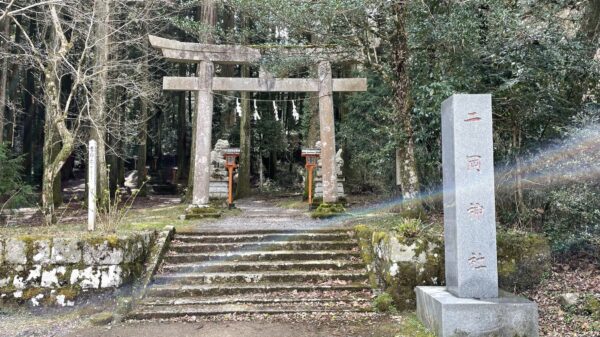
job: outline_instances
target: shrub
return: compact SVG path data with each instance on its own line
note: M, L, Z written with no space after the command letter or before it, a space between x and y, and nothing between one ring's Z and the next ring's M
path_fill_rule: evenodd
M403 218L401 222L397 226L396 230L402 237L407 238L415 238L422 230L424 226L421 220L408 218Z
M548 195L548 209L546 215L547 219L544 223L544 231L550 239L554 251L558 253L563 253L586 252L595 256L595 258L600 258L598 251L600 247L600 210L597 205L600 205L600 186L587 183L574 183L568 186L565 186L551 190Z
M389 293L384 292L384 293L379 294L373 301L373 306L376 311L381 312L396 312L396 308L394 306L394 301L392 297Z
M22 167L22 157L12 157L3 144L0 144L0 162L2 165L0 171L0 210L7 208L14 208L24 206L30 204L32 200L32 194L31 187L23 182L21 177L23 168Z

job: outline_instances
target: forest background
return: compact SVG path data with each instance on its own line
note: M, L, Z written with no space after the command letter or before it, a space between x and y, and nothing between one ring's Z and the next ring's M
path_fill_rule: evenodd
M148 44L148 34L190 42L253 45L266 53L262 64L253 66L218 66L217 76L256 77L261 66L280 77L315 77L314 62L306 57L285 58L280 55L284 49L317 46L362 56L359 64L335 64L334 77L368 77L369 92L335 95L337 144L344 154L347 189L352 194L376 194L382 198L401 197L404 201L413 200L432 213L441 213L441 102L454 93L489 93L493 94L498 225L547 234L556 253L581 252L597 256L600 244L600 105L598 101L600 72L600 1L525 1L503 0L442 1L325 0L313 1L246 0L167 1L89 0L0 0L0 208L39 205L48 224L56 221L57 208L64 202L63 187L68 181L85 177L87 142L94 138L99 144L101 202L107 202L132 170L149 166L153 181L171 180L187 186L193 142L193 94L161 92L162 76L195 76L195 65L166 63ZM237 197L249 195L255 186L268 193L278 189L302 189L300 147L312 147L318 139L318 101L309 94L285 93L255 94L231 92L216 96L212 140L225 139L242 148ZM144 193L145 169L135 179ZM300 113L300 121L293 119L292 100ZM236 117L236 102L239 97L244 113ZM252 119L255 98L261 120ZM396 187L396 160L400 160L400 178ZM271 101L277 101L279 115L275 118ZM170 177L173 167L178 168L175 178Z

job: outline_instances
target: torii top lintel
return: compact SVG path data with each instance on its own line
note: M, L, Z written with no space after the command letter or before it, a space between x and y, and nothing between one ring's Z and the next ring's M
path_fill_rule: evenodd
M247 64L258 63L262 56L261 51L255 48L237 45L220 45L182 42L149 35L149 40L152 47L162 50L162 54L167 60L175 62L194 63L202 61L209 61L214 63L227 64ZM295 48L291 50L279 50L278 52L286 56L309 56L317 60L356 62L362 58L358 55L349 55L333 48L334 49L320 48Z

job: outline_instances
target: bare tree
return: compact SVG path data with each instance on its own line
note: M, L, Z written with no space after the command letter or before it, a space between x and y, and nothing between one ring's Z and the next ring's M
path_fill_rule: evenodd
M109 65L108 65L111 38L110 33L110 24L111 0L94 0L94 14L98 19L95 24L94 38L96 42L95 49L94 71L96 75L94 82L92 94L92 103L90 117L91 126L90 131L90 138L96 140L98 157L97 159L98 169L98 175L97 198L103 208L107 202L107 194L109 190L108 181L108 174L106 156L106 110L107 84Z
M124 106L135 106L134 102L141 98L148 99L158 88L152 89L148 81L150 75L139 68L139 58L147 57L148 51L145 47L148 32L139 29L140 24L158 28L162 25L148 23L154 20L160 21L160 13L150 13L151 8L166 8L155 5L162 0L131 3L125 0L75 0L19 1L13 0L0 13L0 20L7 20L19 30L23 37L19 43L3 39L3 43L12 44L12 49L18 51L19 57L1 52L2 60L9 58L9 63L15 58L40 72L43 81L38 100L43 103L45 111L43 152L42 205L46 223L55 222L55 208L60 202L53 192L60 181L60 171L76 147L87 140L88 129L91 137L98 139L98 144L105 145L106 134L129 141L134 137L131 131L135 129L131 124L139 123L138 117L124 123L120 115L125 111ZM119 104L107 105L106 100L108 93L117 90L127 92L127 98ZM104 149L99 161L103 164L104 173L100 173L101 191L108 190L105 155L112 149ZM36 25L34 31L23 29L17 16L25 16ZM110 50L113 46L126 52L119 53L120 58L111 58ZM133 6L137 6L135 12L131 12Z
M7 104L6 99L6 91L8 72L8 58L4 57L1 61L0 78L0 144L2 144L4 136L4 115ZM10 20L6 17L0 21L0 33L2 37L0 40L0 44L2 47L2 49L6 49L5 46L7 46L10 39Z

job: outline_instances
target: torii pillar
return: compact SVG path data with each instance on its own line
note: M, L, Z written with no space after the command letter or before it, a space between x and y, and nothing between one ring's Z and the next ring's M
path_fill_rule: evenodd
M321 152L323 195L323 202L328 203L334 203L338 201L337 182L337 176L335 158L335 128L333 98L333 84L331 66L329 61L321 61L318 65L319 89L319 112L320 130Z
M212 148L212 130L213 102L212 81L214 74L214 66L212 62L208 61L201 61L198 65L197 72L198 80L198 89L196 92L196 127L195 142L194 169L192 200L192 205L197 206L201 206L208 205L209 201L210 171L210 155Z
M209 201L210 161L213 103L213 91L278 92L304 92L319 93L319 110L322 172L323 176L323 202L334 203L338 201L337 186L337 177L335 161L335 131L333 101L333 92L355 92L368 90L366 78L332 79L331 63L319 57L318 70L318 79L294 78L276 79L263 72L258 78L226 78L214 77L214 63L229 64L243 64L258 63L261 58L260 50L243 46L213 45L180 42L149 35L151 46L162 50L163 56L168 60L177 62L198 63L197 77L164 77L163 82L163 90L195 91L197 99L196 110L196 123L193 190L193 206L206 207ZM324 50L307 48L302 51L307 54L326 54Z

